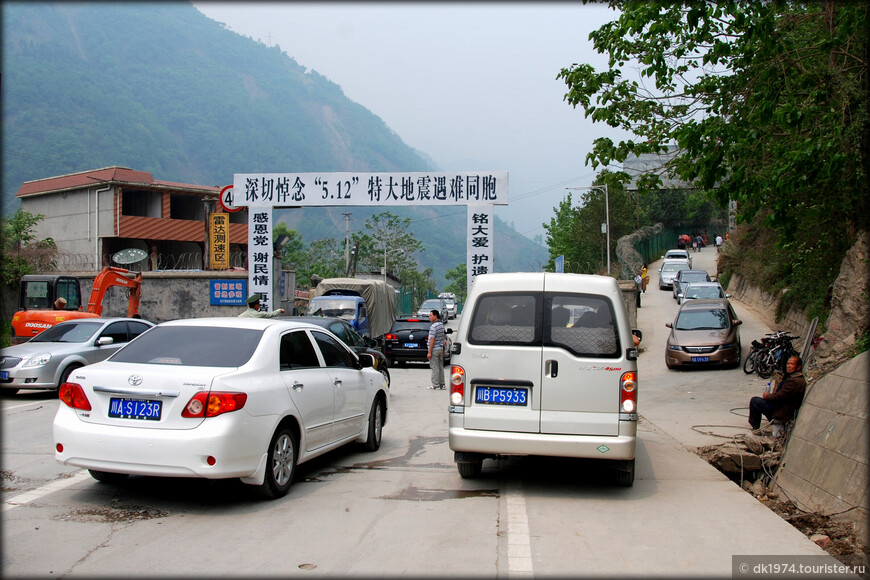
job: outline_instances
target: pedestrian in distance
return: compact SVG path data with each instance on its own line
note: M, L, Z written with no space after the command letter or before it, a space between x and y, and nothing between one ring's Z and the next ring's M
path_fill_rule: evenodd
M752 429L756 430L760 428L762 414L770 421L787 422L792 419L802 402L807 383L802 372L802 359L798 356L791 356L787 362L786 371L770 392L764 392L761 397L752 397L750 401L748 420Z
M440 320L440 314L438 310L434 309L430 311L429 319L431 323L428 336L428 349L427 358L429 361L431 372L431 384L428 389L433 390L445 388L444 364L444 346L446 339L446 333L443 324Z
M643 277L639 271L635 276L634 281L636 285L636 304L637 308L641 308L641 297L643 281Z
M260 296L257 292L248 297L247 302L248 308L237 317L268 318L275 318L286 311L282 308L271 311L260 311Z
M642 282L641 286L641 290L644 294L649 281L649 277L648 274L647 265L643 264L641 272Z
M720 248L723 242L721 235L717 234L715 238L715 242L717 253L720 251Z

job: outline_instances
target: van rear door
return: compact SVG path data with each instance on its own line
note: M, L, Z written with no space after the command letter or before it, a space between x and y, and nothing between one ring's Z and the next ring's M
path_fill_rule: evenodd
M545 296L543 306L543 324L542 375L540 382L541 433L617 436L619 432L619 412L620 376L627 370L620 343L617 308L624 308L621 302L614 304L614 299L619 299L617 286L611 296L605 293L585 294L569 276L547 275L545 279Z
M474 373L467 377L467 398L463 421L465 429L534 433L540 432L542 343L541 338L541 315L543 300L543 279L529 276L512 283L510 292L497 291L481 293L471 308L467 308L469 329L462 350L463 358L474 362L468 366Z

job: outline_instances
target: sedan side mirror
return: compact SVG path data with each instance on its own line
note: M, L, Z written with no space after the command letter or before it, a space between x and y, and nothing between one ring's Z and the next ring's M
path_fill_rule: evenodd
M446 328L445 330L445 334L452 334L454 332L452 328Z
M373 355L366 353L359 353L359 359L361 368L371 368L375 366L375 360Z
M740 320L733 320L732 322L734 326L737 326L742 324L742 321Z
M669 328L673 328L673 324L670 322L666 323L665 322L665 326Z
M102 336L97 339L96 345L99 346L104 346L109 345L114 343L114 339L112 337L106 336Z

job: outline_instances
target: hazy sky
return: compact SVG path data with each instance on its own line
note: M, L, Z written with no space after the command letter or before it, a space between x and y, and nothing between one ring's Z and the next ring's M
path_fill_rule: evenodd
M225 23L230 30L280 48L303 66L312 69L339 85L347 96L377 115L409 145L432 157L443 171L508 170L510 206L496 208L497 215L531 238L546 233L540 225L553 217L553 210L568 192L565 188L591 185L596 172L584 162L595 137L626 138L623 134L585 119L583 109L575 109L563 100L567 85L555 78L561 69L577 62L588 62L603 71L607 59L593 50L587 35L617 15L602 4L585 6L579 3L460 3L272 2L266 3L194 2L194 6L209 18Z

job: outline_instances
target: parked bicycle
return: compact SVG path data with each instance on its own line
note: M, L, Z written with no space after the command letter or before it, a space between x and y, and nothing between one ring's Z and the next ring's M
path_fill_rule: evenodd
M801 338L800 336L793 336L787 332L780 332L773 336L770 347L758 355L755 362L755 371L762 378L766 379L773 375L774 372L778 370L785 372L788 359L799 354L797 350L793 347L793 342Z

